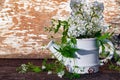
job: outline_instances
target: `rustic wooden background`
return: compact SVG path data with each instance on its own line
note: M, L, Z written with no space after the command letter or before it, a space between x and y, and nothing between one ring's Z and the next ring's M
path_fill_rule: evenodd
M51 18L65 19L69 16L70 12L70 8L69 6L70 0L0 0L0 58L40 58L49 57L51 51L44 49L44 47L50 40L49 38L50 34L44 31L44 27L50 25L50 22ZM112 24L112 29L110 30L116 29L115 33L119 33L120 27L120 0L97 0L103 2L105 7L104 11L104 15L105 23ZM119 29L114 28L116 27L119 28ZM90 0L92 1L94 0Z

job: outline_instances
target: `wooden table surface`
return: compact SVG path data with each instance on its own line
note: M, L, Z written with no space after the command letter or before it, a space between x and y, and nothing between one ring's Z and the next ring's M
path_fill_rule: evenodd
M3 58L5 59L0 59L0 80L70 80L66 78L60 78L56 75L50 74L52 75L48 75L47 72L38 73L30 72L23 74L17 72L16 69L18 67L22 64L24 64L30 62L31 62L36 65L40 66L43 60L41 59L7 59ZM120 72L111 70L109 70L107 65L100 67L100 71L96 73L92 74L81 75L81 78L79 79L73 79L76 80L120 80ZM53 60L48 60L51 61Z

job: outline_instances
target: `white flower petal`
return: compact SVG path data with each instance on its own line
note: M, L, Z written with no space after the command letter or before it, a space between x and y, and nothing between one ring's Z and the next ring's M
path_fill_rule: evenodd
M47 75L48 73L48 75L52 74L52 71L48 71Z

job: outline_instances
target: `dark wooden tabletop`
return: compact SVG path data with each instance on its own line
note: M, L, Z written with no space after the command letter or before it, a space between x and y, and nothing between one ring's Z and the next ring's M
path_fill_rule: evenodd
M59 78L58 76L54 74L48 75L47 72L43 72L39 73L29 72L24 74L20 73L17 72L16 69L18 67L22 64L24 64L30 62L36 65L41 66L41 64L43 60L41 59L0 59L0 80L69 80L69 79L62 77L64 78ZM89 74L81 75L81 78L77 79L73 79L76 80L120 80L120 72L111 70L109 70L107 65L100 67L100 71L96 73L92 74ZM51 61L53 60L48 60Z

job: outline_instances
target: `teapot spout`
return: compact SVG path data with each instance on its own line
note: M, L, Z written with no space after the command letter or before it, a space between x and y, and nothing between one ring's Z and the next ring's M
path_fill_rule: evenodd
M53 42L55 41L50 41L47 46L47 50L48 48L56 58L57 59L65 65L69 72L74 72L72 70L74 70L74 64L75 64L77 60L75 59L77 58L69 58L65 57L58 51L57 50L61 47ZM73 69L72 69L72 68L73 68Z
M48 43L47 48L48 49L54 54L58 52L57 49L59 49L58 45L53 42L55 41L52 40Z
M55 43L54 42L53 40L49 42L47 46L47 50L48 48L56 58L57 59L62 62L65 66L71 63L73 64L75 61L74 59L65 57L58 51L56 51L60 48L59 45L58 45Z
M48 44L47 46L47 50L48 48L56 58L60 61L64 58L63 57L60 52L56 51L60 48L59 47L52 39Z

